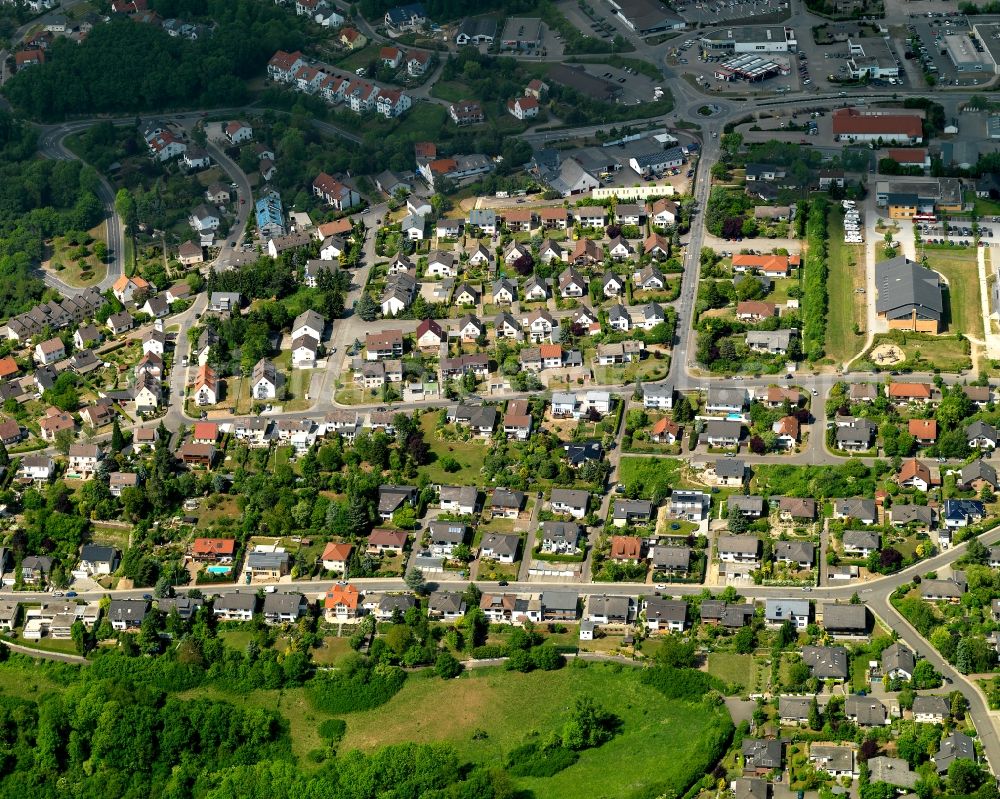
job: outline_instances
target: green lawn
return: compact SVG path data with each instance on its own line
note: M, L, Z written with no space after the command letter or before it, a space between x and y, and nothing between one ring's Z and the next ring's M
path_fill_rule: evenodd
M995 201L983 198L975 198L974 212L978 217L989 216L1000 216L1000 201Z
M682 462L678 459L666 458L645 458L622 456L619 465L619 481L629 489L637 483L640 487L640 496L644 498L651 498L655 493L664 494L670 489L680 484L680 475Z
M471 98L471 91L467 85L459 81L438 81L430 90L431 96L451 102L456 102L466 99Z
M708 673L728 684L739 684L749 691L756 690L759 669L755 659L752 655L720 652L713 652L708 655L707 668Z
M937 368L945 372L956 372L971 368L970 346L968 340L959 341L953 336L937 336L895 331L890 333L875 335L873 343L873 350L882 344L893 343L903 350L906 359L904 363L895 365L897 369L918 371Z
M668 699L639 682L640 671L590 663L588 668L524 674L491 668L471 670L457 680L443 681L427 673L411 675L396 698L378 709L346 716L347 730L339 751L366 750L411 740L450 742L462 760L500 765L506 754L536 734L543 740L564 723L575 699L588 696L623 720L622 732L602 748L582 752L579 762L551 778L520 778L517 783L540 799L557 799L581 795L581 786L586 786L586 796L613 797L651 796L669 791L677 796L709 767L704 758L712 737L717 734L724 711L709 712L703 705ZM481 729L487 736L473 741L473 732Z
M866 678L868 662L873 658L870 654L866 653L853 657L851 665L851 681L852 687L855 693L863 690L867 691L869 686Z
M947 333L963 333L981 339L983 335L983 324L981 298L976 252L975 248L956 248L947 251L927 250L927 265L943 276L948 285L947 291L948 297L947 307L950 312L947 327Z
M475 439L470 441L446 440L439 438L435 430L437 421L437 413L426 413L421 418L420 424L426 441L437 459L421 469L432 483L459 485L477 485L481 483L480 475L485 457L490 447L490 442ZM461 467L458 471L449 473L442 468L441 459L445 457L450 457L456 460Z
M863 331L865 324L865 295L858 293L855 289L865 287L865 276L864 272L865 254L862 245L847 244L843 240L843 217L841 213L832 213L828 226L828 291L829 299L826 352L835 362L844 362L856 355L863 344L864 336L853 333L855 324Z

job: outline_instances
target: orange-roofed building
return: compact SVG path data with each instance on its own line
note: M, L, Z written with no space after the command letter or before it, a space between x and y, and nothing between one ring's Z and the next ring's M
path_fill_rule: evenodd
M196 538L192 544L191 553L193 559L200 562L231 563L235 553L236 543L234 539L209 538Z
M218 438L218 424L211 422L196 422L193 431L193 441L196 443L203 443L214 444Z
M908 422L908 432L914 437L918 444L925 446L935 444L937 437L937 423L935 419L910 419Z
M324 615L327 622L350 621L357 618L360 599L358 589L351 585L334 585L326 593L324 604Z
M342 574L347 574L348 563L353 547L350 543L329 542L325 547L321 557L324 569Z
M641 559L642 541L638 536L613 536L611 542L610 559L617 561L626 561L637 562Z
M0 380L4 380L19 374L19 368L14 358L10 356L0 358Z

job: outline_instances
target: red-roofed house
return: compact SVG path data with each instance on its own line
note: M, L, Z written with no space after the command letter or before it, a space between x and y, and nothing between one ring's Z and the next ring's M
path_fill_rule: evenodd
M419 76L424 74L431 60L431 55L429 52L417 50L410 53L407 59L407 70L409 75L414 76Z
M214 444L218 438L218 424L211 422L196 422L194 425L192 440L197 443Z
M268 63L267 69L269 77L273 80L284 82L290 82L299 68L306 64L301 52L297 51L290 53L285 51L279 50L272 57Z
M930 168L931 163L929 154L927 149L923 148L891 148L886 151L886 156L902 166L916 166L926 170Z
M224 128L225 135L232 144L238 144L252 140L253 136L253 130L249 123L238 120L227 123Z
M932 388L930 384L924 383L898 383L894 382L889 384L887 391L889 399L900 402L929 402L932 397Z
M922 119L919 115L862 110L855 108L845 108L834 111L832 121L834 137L838 141L863 142L878 142L910 144L920 144L923 139Z
M641 559L642 541L638 536L612 536L611 542L610 559L617 561L629 561L637 563Z
M657 443L673 444L677 442L681 430L680 426L666 416L655 423L650 431L650 436L651 440Z
M231 563L235 554L236 542L232 539L208 538L196 538L192 544L191 553L193 559L200 562L223 563Z
M334 585L327 591L324 602L324 618L329 622L348 621L357 618L360 596L358 589L351 585Z
M10 356L0 358L0 380L5 380L18 374L19 368L14 358Z
M508 112L520 120L523 120L536 117L539 112L539 101L533 97L525 96L508 101L507 106Z
M14 54L15 58L16 66L18 70L31 66L45 63L45 54L43 50L39 49L22 50Z
M402 64L404 57L403 51L396 47L391 46L380 48L379 57L383 65L396 69Z
M937 482L933 478L930 468L915 457L904 462L897 476L897 481L901 487L913 487L922 491L926 491Z
M406 545L408 536L405 531L390 530L385 528L375 528L368 537L367 547L367 551L372 554L380 554L385 552L396 553L402 553Z
M325 172L321 172L312 183L313 194L323 199L325 203L331 205L338 210L346 210L360 203L360 195L355 191L334 178Z
M915 439L918 444L922 446L929 446L935 444L937 437L937 423L935 419L910 419L908 422L908 431Z
M347 574L348 562L353 548L351 544L346 543L330 542L325 547L321 557L324 569L342 574Z

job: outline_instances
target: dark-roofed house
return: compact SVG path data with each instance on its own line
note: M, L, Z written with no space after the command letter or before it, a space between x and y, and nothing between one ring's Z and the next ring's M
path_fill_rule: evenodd
M959 602L967 587L964 576L960 578L957 571L951 579L924 579L920 585L920 592L921 598L927 601L945 601L953 604Z
M761 739L745 738L742 743L742 753L744 761L743 775L762 775L774 770L781 770L783 761L783 741L772 739Z
M496 488L493 493L490 502L490 509L493 516L497 516L505 518L517 518L525 502L525 496L523 492L510 490L505 488Z
M596 624L625 625L632 618L633 606L632 600L629 596L603 595L592 594L587 597L584 618Z
M461 593L448 591L434 591L429 597L427 609L429 618L438 619L445 621L456 621L464 616L467 608Z
M570 590L548 590L541 593L542 614L543 620L554 621L576 621L578 608L578 595L576 591Z
M853 519L864 524L875 524L878 518L877 509L873 499L848 498L834 500L833 517L839 519Z
M938 752L934 756L935 767L939 774L947 772L949 767L954 760L965 759L975 762L976 758L975 748L972 739L968 736L959 732L954 732L941 740Z
M902 790L911 790L917 786L919 775L911 770L907 761L901 758L895 758L884 756L878 756L869 759L867 763L870 783L884 783Z
M933 526L934 516L934 510L928 506L905 504L898 504L890 507L890 520L893 525L898 527L909 526L920 528L929 528Z
M813 543L801 541L778 541L775 545L775 557L777 561L787 564L796 566L800 569L811 569L814 564L815 556L815 547Z
M836 448L847 451L861 451L870 449L876 430L875 426L870 420L862 418L855 418L847 422L838 422L834 432Z
M138 630L150 609L150 602L145 599L112 599L107 610L107 617L115 631Z
M883 726L890 721L885 706L876 698L872 696L849 695L846 699L845 706L845 715L851 721L862 727Z
M685 546L681 547L661 546L657 545L651 548L650 559L655 572L661 572L675 576L685 576L690 569L691 549Z
M854 749L847 745L828 745L812 744L809 751L809 758L814 767L834 777L854 777Z
M892 679L911 680L915 665L915 658L913 652L905 646L897 642L883 650L881 663L883 675Z
M823 607L823 628L833 636L864 636L868 629L868 615L866 606L861 604L841 604L825 603Z
M483 536L480 545L479 554L481 558L497 561L501 563L509 564L515 562L520 539L519 535L492 533L488 533Z
M589 499L589 495L586 491L556 488L552 490L550 498L551 509L554 513L571 515L575 518L582 518L586 516Z
M615 526L622 527L636 523L647 523L653 518L654 512L653 503L647 500L615 500L613 506L613 522Z
M687 616L687 602L653 596L645 599L644 612L647 630L651 632L683 632Z
M265 595L263 606L263 614L265 622L272 624L292 623L305 614L308 608L308 601L303 594L295 592L275 592Z
M813 521L816 517L816 503L815 499L807 498L783 497L779 501L779 515L782 520L787 521Z
M808 721L814 697L800 696L779 696L779 720L782 725L805 725Z
M865 558L878 551L880 547L880 537L878 532L862 530L848 530L843 533L843 550L846 555Z
M978 493L986 486L996 490L998 486L997 472L994 467L984 459L980 458L970 462L961 469L959 481L959 485L965 490L972 490Z
M914 697L912 709L914 721L921 723L942 723L950 717L950 705L945 697L938 696L921 695Z
M848 676L848 663L847 650L842 646L807 646L802 648L802 659L810 668L814 676L821 680L846 680Z
M743 777L735 779L731 784L734 799L768 799L770 794L770 788L769 784L766 780L756 777Z
M741 459L729 458L717 459L714 465L714 472L718 483L727 486L741 486L745 483L747 476L747 471L745 462Z
M910 330L916 332L938 333L944 312L944 306L939 274L901 255L889 260L877 263L875 268L877 292L876 314L887 321L890 329Z
M237 592L219 595L213 602L213 610L215 615L224 620L250 621L253 617L257 607L258 599L255 593L241 593Z
M765 511L765 503L762 496L748 495L732 495L727 498L727 508L729 514L738 513L747 518L759 518L763 516Z

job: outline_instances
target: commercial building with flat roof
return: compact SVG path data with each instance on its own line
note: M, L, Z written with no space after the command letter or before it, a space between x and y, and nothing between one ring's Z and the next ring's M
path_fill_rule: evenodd
M764 53L797 52L797 41L794 29L782 26L747 26L739 27L721 28L700 38L700 42L707 50L739 53Z
M917 212L937 213L961 211L963 206L962 183L959 178L901 178L876 181L876 202L881 207L889 206L890 195L915 195Z
M506 22L501 39L501 48L507 50L531 51L541 47L542 41L542 19L535 18L511 17Z
M994 65L990 54L984 49L978 51L968 33L961 33L944 35L944 44L948 55L958 72L993 72Z
M687 25L686 21L668 6L658 0L608 0L609 4L615 13L633 30L641 35L647 35L664 31L684 29Z
M979 23L972 26L973 33L979 40L988 55L990 64L990 68L992 72L1000 74L1000 23Z
M863 39L849 39L848 46L849 50L848 67L852 77L859 78L868 77L878 79L889 77L896 77L900 74L898 61L887 40L881 37L867 37Z

